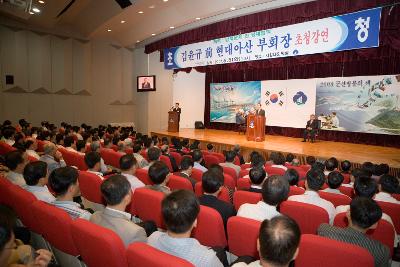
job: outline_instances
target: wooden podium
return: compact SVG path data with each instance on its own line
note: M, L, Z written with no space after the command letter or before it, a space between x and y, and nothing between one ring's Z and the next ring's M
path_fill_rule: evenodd
M169 111L168 114L168 132L179 132L179 113L174 111Z
M248 141L252 141L261 142L265 140L265 124L266 120L265 116L252 115L248 115L247 120L247 127L246 136Z

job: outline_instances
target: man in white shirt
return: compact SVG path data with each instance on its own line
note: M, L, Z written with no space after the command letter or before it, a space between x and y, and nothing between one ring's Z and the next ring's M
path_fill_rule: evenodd
M145 158L140 154L141 149L142 151L142 146L140 144L136 143L133 147L133 155L135 158L138 164L138 168L143 168L149 165L149 164Z
M379 182L379 193L377 194L376 195L374 199L377 201L387 202L395 204L400 204L400 201L396 200L395 198L390 195L394 193L395 193L397 189L399 186L399 182L397 178L393 176L386 174L385 174L380 177Z
M338 166L338 160L336 158L332 157L327 160L326 159L324 166L325 164L325 170L324 172L325 176L328 176L330 172L337 170Z
M337 194L344 195L338 188L342 185L344 178L342 174L337 171L332 171L334 172L330 172L328 176L328 185L329 187L321 191L325 192Z
M257 249L259 253L260 260L252 262L248 264L244 262L240 262L240 257L237 263L231 266L236 267L274 267L272 266L287 267L297 256L299 251L300 237L301 237L300 228L294 220L286 216L278 216L268 220L263 221L260 227L259 236L257 242Z
M236 178L239 177L239 174L241 170L241 167L235 164L234 165L235 156L236 158L236 153L233 151L227 151L225 155L226 162L225 163L221 163L219 164L223 167L228 167L234 169L236 172ZM235 178L234 176L233 178Z
M237 216L244 217L256 220L262 221L266 219L270 219L281 214L275 209L281 202L287 199L289 192L289 184L287 180L282 176L273 175L264 181L262 188L262 194L263 200L258 202L257 204L252 204L246 203L241 206L238 211Z
M73 137L74 136L66 136L64 139L64 145L65 149L69 151L77 153L75 152L77 152L76 147L75 141Z
M203 173L207 171L208 169L202 165L201 164L202 160L203 162L203 156L201 150L197 149L196 148L193 152L192 158L194 162L194 164L193 168L197 169L203 172Z
M132 154L126 154L120 158L120 168L122 173L120 174L126 177L131 186L132 191L133 191L138 188L144 187L145 185L144 183L135 176L137 166L137 162L135 158Z
M84 158L85 162L88 167L88 172L95 174L101 178L102 180L103 178L103 174L99 171L101 171L101 158L100 153L91 151L91 152L86 153L85 157Z
M318 170L310 170L307 174L307 178L305 182L306 192L302 195L294 195L289 197L288 201L295 201L314 205L322 208L327 211L329 216L330 224L332 224L336 213L334 205L330 202L326 200L321 198L318 193L325 181L325 176L323 172Z
M101 157L100 164L100 171L103 175L104 174L111 171L111 169L106 166L103 159ZM95 141L90 144L91 151L100 153L100 142L99 141Z
M33 138L27 138L25 141L26 154L31 157L35 158L35 159L39 160L40 156L36 151L37 147L37 140Z
M3 135L2 141L3 141L7 144L11 146L13 146L15 142L14 139L15 130L14 128L10 126L5 128L2 133Z
M150 147L147 152L148 158L150 162L148 163L150 164L142 168L145 169L147 169L148 170L153 163L158 161L160 160L161 152L159 148L157 147Z
M24 169L23 175L27 185L25 189L35 195L37 199L45 202L50 203L54 202L56 199L49 191L47 187L48 180L48 176L47 163L40 161L36 161L27 164Z
M65 167L66 165L65 161L63 159L62 155L58 150L57 152L57 147L53 143L47 142L44 146L44 155L40 156L40 160L46 162L48 166L49 173L50 173L54 170L61 167Z
M272 165L271 167L278 168L282 169L286 171L288 167L284 166L286 160L284 156L281 152L277 152L279 153L275 153L273 157L271 154L273 164Z
M6 176L7 179L14 184L24 187L26 186L26 183L23 177L23 171L28 161L26 153L16 150L14 151L8 152L5 156L5 164L8 168L10 170Z

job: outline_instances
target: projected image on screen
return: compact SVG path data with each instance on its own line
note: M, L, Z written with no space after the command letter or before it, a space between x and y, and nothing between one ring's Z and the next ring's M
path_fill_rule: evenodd
M210 121L214 122L236 123L236 114L242 112L248 114L255 104L260 102L261 98L261 81L252 81L254 82L249 82L217 83L210 84L210 103L211 107L210 112Z

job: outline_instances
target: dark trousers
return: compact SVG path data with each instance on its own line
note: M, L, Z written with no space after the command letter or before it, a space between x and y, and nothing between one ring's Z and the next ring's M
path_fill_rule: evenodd
M308 134L313 142L315 138L315 133L317 132L313 129L310 130L306 129L305 129L303 133L303 137L305 141L308 137Z

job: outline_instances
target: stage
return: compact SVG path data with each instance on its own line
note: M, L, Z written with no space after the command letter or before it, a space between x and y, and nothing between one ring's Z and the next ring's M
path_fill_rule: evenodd
M247 141L245 135L233 131L229 131L206 129L180 129L180 132L175 133L166 131L152 131L151 134L160 137L166 136L171 137L187 138L191 140L199 140L201 143L201 148L206 150L206 145L210 143L214 144L217 153L230 149L236 144L240 145L246 161L250 152L254 150L259 151L267 157L272 151L279 151L285 154L292 153L296 155L303 164L306 156L314 156L320 160L324 160L330 157L335 157L339 160L349 160L354 166L358 166L364 162L369 161L375 163L387 163L391 168L391 174L400 175L400 149L396 148L337 142L333 142L321 140L314 143L303 143L300 138L295 138L280 136L266 135L266 140L263 142L255 142Z

